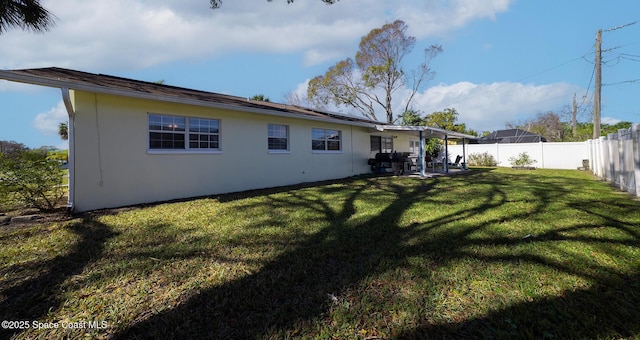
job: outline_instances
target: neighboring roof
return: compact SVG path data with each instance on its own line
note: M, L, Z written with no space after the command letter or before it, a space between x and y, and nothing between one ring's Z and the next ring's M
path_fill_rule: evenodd
M196 90L185 88L100 74L96 74L73 70L52 67L46 68L15 70L0 70L0 79L50 87L123 96L128 97L202 106L258 113L332 122L369 127L381 131L387 130L400 131L429 132L426 137L432 136L442 138L446 135L453 138L475 138L475 136L429 127L398 126L361 117L314 109L293 105L275 103L253 100L246 98Z
M517 143L546 142L546 138L542 136L525 130L519 129L507 129L505 130L497 130L486 136L478 139L478 142L482 144L489 143Z

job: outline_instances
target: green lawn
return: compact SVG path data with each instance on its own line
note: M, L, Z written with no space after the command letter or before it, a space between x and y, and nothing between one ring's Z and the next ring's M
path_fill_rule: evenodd
M0 329L0 335L21 338L87 337L146 338L323 338L328 339L516 337L547 338L615 338L640 336L640 202L583 172L548 170L522 171L503 169L476 169L469 174L423 180L391 177L354 179L314 187L253 192L82 216L72 221L0 233L0 320L28 320L28 330ZM43 325L85 328L33 329Z

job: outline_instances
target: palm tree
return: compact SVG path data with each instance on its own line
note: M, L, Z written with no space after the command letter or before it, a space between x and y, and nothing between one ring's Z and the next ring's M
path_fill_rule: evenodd
M68 124L63 122L61 123L60 123L58 128L59 128L58 132L62 140L68 140Z
M262 94L257 94L259 95L255 95L250 98L252 100L268 102L270 102L270 99Z
M48 31L51 26L55 23L55 16L41 5L39 0L0 0L0 35L12 27L18 27L24 30L30 30L36 32L41 32Z

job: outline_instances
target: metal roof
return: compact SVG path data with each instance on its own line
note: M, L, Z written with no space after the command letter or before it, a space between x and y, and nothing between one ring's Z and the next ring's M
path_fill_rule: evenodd
M517 143L546 142L546 138L540 135L524 130L515 128L517 129L511 129L499 130L495 131L488 135L478 139L478 143Z
M446 135L447 138L462 139L474 139L478 138L475 136L458 132L447 130L426 126L411 126L389 125L376 125L377 130L382 131L402 131L412 133L418 135L422 130L424 138L432 138L432 137L444 139Z

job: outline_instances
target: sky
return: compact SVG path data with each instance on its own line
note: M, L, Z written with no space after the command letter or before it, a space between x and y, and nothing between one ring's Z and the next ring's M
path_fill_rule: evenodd
M602 28L602 123L615 123L621 121L640 122L640 22L640 0L622 0L604 2L597 0L342 0L331 6L316 0L297 0L290 5L284 0L225 0L221 8L211 11L208 0L42 0L41 4L56 16L56 25L43 34L12 28L0 35L0 70L48 67L58 67L154 82L162 79L166 84L245 97L262 94L275 102L285 102L288 95L295 94L304 99L308 81L341 60L355 56L361 38L371 30L400 18L409 26L408 34L417 38L413 52L405 58L404 69L411 70L423 60L423 50L433 44L441 45L444 51L430 63L436 75L415 97L414 108L424 114L455 107L460 122L479 132L504 129L507 122L519 123L545 112L568 112L575 93L580 121L592 121L596 32ZM67 147L57 134L58 123L68 121L59 89L12 83L0 79L0 140L12 140L34 148L45 146ZM395 94L393 103L399 112L408 89L403 87ZM329 107L334 111L350 114L357 114L347 107ZM385 120L381 110L377 118Z

